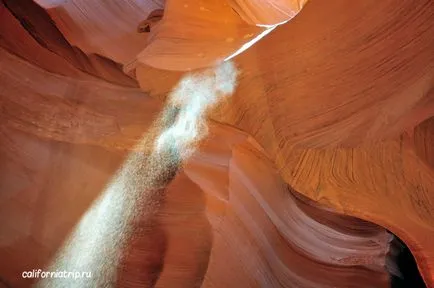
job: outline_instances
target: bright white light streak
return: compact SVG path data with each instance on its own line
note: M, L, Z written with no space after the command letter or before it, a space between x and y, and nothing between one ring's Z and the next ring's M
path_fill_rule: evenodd
M236 83L237 71L234 65L230 62L226 62L214 69L211 74L193 74L183 78L170 96L169 103L174 106L179 107L180 111L174 124L168 129L161 134L157 141L156 150L158 151L165 147L174 141L176 145L183 154L183 158L188 157L195 149L190 149L190 145L194 144L205 136L207 132L206 117L205 117L207 110L221 100L221 98L234 92Z
M251 47L260 40L273 31L276 27L286 23L290 20L287 20L280 23L273 25L263 25L259 24L255 26L266 28L266 29L250 41L246 43L239 49L235 52L226 58L224 61L228 61L242 53Z
M139 214L142 219L154 215L161 205L163 194L161 187L167 185L174 176L181 162L187 158L195 150L195 144L206 135L206 113L210 107L216 104L221 98L234 92L236 85L237 70L231 62L226 62L216 68L200 73L186 75L170 95L167 106L151 130L144 137L135 151L131 153L121 169L117 173L101 195L84 215L47 270L52 271L65 271L92 272L92 278L79 278L75 279L61 278L50 278L41 280L37 285L41 287L112 287L116 282L116 275L122 246L128 237L132 219ZM151 151L147 153L142 151Z

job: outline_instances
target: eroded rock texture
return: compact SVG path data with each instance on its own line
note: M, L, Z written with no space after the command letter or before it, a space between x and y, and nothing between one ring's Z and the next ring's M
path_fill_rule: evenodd
M226 1L212 0L204 1L190 0L184 1L168 0L165 7L165 14L160 24L151 32L151 36L148 38L146 47L138 56L138 62L160 69L185 71L214 65L227 59L234 57L256 43L279 25L292 19L302 8L306 1L302 0L272 1L246 1L232 0Z
M25 0L13 1L5 0L1 2L1 39L3 48L24 59L38 67L47 71L84 80L89 80L92 76L104 79L110 82L124 86L134 87L137 84L131 79L119 70L120 65L106 58L93 54L88 55L70 44L59 30L56 25L46 12L42 8L30 1Z
M209 265L204 284L205 287L246 285L252 287L346 287L354 285L378 287L387 286L388 278L385 272L385 254L389 246L390 236L381 228L362 221L335 214L305 199L290 189L282 180L275 169L254 141L246 135L233 142L225 139L235 139L227 134L237 133L232 129L213 127L212 139L202 147L201 151L185 166L185 173L203 189L211 195L207 195L209 206L207 215L214 231L213 247ZM209 174L221 181L219 186L209 184ZM221 278L220 273L227 276Z
M428 284L432 286L434 261L430 240L433 218L433 171L425 165L426 161L421 155L428 149L421 146L420 127L414 136L411 132L415 126L433 115L433 36L434 5L432 1L423 1L416 7L412 1L357 1L350 3L343 1L312 1L290 22L280 27L235 59L243 73L235 96L213 114L214 119L238 127L252 135L260 144L275 163L284 180L303 194L345 213L373 221L385 226L405 240L415 254L420 268ZM138 66L137 77L142 87L150 87L159 96L164 89L149 85L148 66ZM416 148L411 144L413 137L419 137ZM161 72L167 80L168 74ZM171 72L173 78L178 74Z
M78 47L88 54L95 53L109 58L119 63L126 64L134 60L136 55L142 50L146 43L146 38L136 32L138 24L148 16L153 11L164 7L164 0L148 1L129 0L125 1L76 0L70 1L36 0L36 2L46 9L58 28L69 42L73 45Z
M210 66L232 55L257 36L274 31L234 59L242 72L237 93L212 111L209 136L165 191L164 204L151 222L138 218L135 232L123 251L125 257L118 269L118 287L164 287L388 287L389 277L385 265L391 238L386 228L404 240L411 250L427 285L433 286L434 252L431 240L434 236L434 182L432 148L433 91L434 5L433 1L352 1L224 1L117 1L46 1L2 0L0 15L0 134L0 277L13 287L28 287L35 279L23 279L20 273L48 265L75 225L101 193L160 111L167 94L183 75L182 71ZM164 16L154 21L150 32L138 33L137 28L152 12L165 7ZM290 23L274 26L291 19Z
M149 219L139 223L126 251L126 260L120 268L118 283L119 287L142 287L155 276L156 287L205 287L241 285L256 287L263 285L309 287L344 287L358 282L362 288L367 283L375 287L389 287L385 264L390 238L383 228L349 217L337 215L293 195L260 150L246 135L224 127L213 126L211 135L216 140L206 142L200 153L194 156L168 188L164 206L153 226L148 227ZM2 223L2 254L5 259L2 276L14 286L25 286L28 282L18 276L23 271L46 265L74 223L79 219L112 176L116 168L123 166L122 155L91 146L66 144L44 140L9 129L12 147L20 147L19 157L5 159L1 175L20 177L19 187L7 185L8 197L2 199L2 215L7 221ZM312 272L321 277L312 278Z

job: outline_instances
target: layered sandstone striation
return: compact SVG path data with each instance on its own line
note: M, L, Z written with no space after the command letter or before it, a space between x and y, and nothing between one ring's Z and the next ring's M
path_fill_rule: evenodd
M163 108L166 96L186 71L210 66L229 57L258 36L269 35L233 59L241 72L237 92L212 111L208 136L165 191L164 204L151 222L138 216L134 234L123 251L125 257L118 269L118 287L153 285L160 287L387 287L390 276L385 263L393 260L388 254L391 238L386 229L403 239L415 256L417 264L427 285L433 286L434 256L431 240L434 235L433 108L434 38L434 2L426 0L415 3L409 0L363 1L227 1L119 1L115 4L103 1L2 1L0 7L0 106L0 220L0 277L13 287L28 287L32 281L21 277L21 272L48 265L63 242L108 183ZM138 33L137 28L152 12L164 8L164 16L154 21L149 32Z

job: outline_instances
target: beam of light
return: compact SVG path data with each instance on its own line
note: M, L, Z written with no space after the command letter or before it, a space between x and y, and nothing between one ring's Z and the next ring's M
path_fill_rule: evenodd
M232 54L226 58L225 57L224 61L228 61L242 53L248 49L271 32L278 26L276 25L275 25L268 27L268 25L267 24L267 29L262 32L250 41L244 44L236 51Z
M46 271L91 272L92 278L47 278L40 281L36 286L43 287L111 287L116 285L116 272L121 254L122 247L130 235L133 217L149 218L156 213L161 205L164 194L164 188L174 177L182 162L188 158L195 149L195 145L206 135L206 112L223 97L233 93L236 86L237 70L231 62L226 62L219 66L201 73L186 75L169 96L167 105L150 130L145 135L134 151L130 155L100 196L83 216Z
M179 150L183 153L183 157L188 157L194 150L194 144L205 136L207 132L206 117L207 110L221 100L222 96L228 95L233 93L235 88L235 80L238 73L231 62L227 62L217 67L211 74L200 74L187 76L181 80L179 84L169 98L169 105L179 107L179 113L177 119L171 127L163 132L157 140L156 150L159 151L171 143L180 148Z
M270 33L277 27L286 23L291 20L285 20L285 21L272 25L258 24L255 26L266 28L266 29L254 38L248 42L244 44L236 51L232 54L226 58L225 57L224 61L227 61L232 59L245 51L251 47L260 40Z

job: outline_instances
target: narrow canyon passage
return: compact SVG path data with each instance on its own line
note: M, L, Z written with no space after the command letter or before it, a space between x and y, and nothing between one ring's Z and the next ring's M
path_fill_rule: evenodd
M409 0L359 1L248 0L164 1L131 0L113 1L1 0L0 15L0 287L244 287L433 287L434 279L434 156L434 53L434 2L426 0L415 3ZM52 271L58 268L93 272L91 279L45 279L23 276L23 272L37 270ZM226 96L210 101L208 91L225 91ZM149 156L177 152L175 161ZM172 123L156 134L155 123ZM61 251L67 251L66 262L56 262Z

